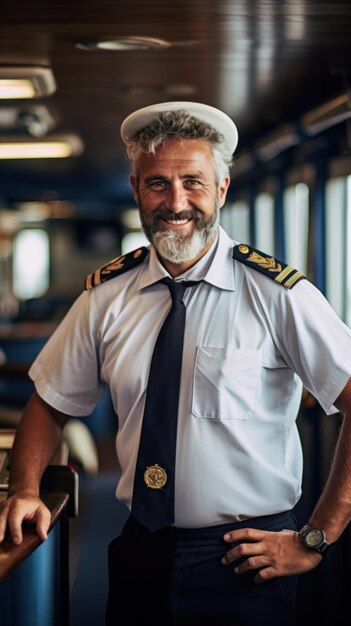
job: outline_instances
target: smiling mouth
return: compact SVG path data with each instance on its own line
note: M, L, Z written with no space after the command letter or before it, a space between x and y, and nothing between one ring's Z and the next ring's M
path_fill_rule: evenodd
M178 226L184 225L192 221L192 218L178 219L167 219L163 218L163 222L164 221L169 224Z

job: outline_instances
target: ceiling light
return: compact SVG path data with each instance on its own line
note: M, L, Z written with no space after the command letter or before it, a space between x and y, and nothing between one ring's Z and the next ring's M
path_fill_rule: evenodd
M77 156L83 151L83 145L81 141L77 136L71 135L63 136L52 136L44 141L36 141L17 138L16 140L3 138L0 144L0 159L10 160L17 159L64 158L73 156Z
M173 84L171 85L167 85L165 89L167 96L171 96L175 98L182 97L187 97L194 96L197 92L197 87L192 84Z
M349 94L346 93L326 103L307 113L302 117L301 122L305 132L309 135L314 135L351 117L351 107Z
M300 143L301 138L293 125L287 124L266 137L255 146L256 152L259 158L264 161L269 160L287 149Z
M146 50L152 50L169 47L173 44L165 40L159 38L155 38L140 36L134 36L132 37L110 37L103 39L87 39L76 43L76 47L90 51L94 50L117 51Z
M47 96L53 93L56 89L56 84L51 69L47 67L27 66L0 66L0 99L27 99Z
M20 99L35 98L35 91L31 81L22 79L6 79L2 78L4 79L0 79L0 99Z

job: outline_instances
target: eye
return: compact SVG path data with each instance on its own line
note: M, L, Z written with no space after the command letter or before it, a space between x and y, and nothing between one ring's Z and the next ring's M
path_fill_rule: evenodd
M186 179L185 181L185 185L189 188L196 188L201 186L201 181L200 181L196 179Z
M147 188L152 190L155 191L161 191L167 187L167 181L160 179L156 179L148 182L147 187Z

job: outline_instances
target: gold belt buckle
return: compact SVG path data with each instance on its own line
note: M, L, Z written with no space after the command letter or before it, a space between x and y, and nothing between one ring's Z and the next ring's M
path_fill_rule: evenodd
M147 467L144 473L144 481L148 488L155 489L162 489L167 481L167 474L165 470L157 464Z

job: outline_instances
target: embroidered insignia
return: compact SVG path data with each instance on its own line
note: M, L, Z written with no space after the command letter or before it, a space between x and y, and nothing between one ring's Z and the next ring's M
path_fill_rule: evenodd
M124 266L125 256L121 256L107 265L102 268L101 271L102 274L108 274L113 271L122 269Z
M266 269L271 272L281 272L281 264L273 257L264 257L256 252L252 252L247 260L257 264L261 267Z
M85 290L88 290L125 272L140 264L146 257L149 251L146 247L142 247L125 255L116 258L87 276L85 283Z
M238 261L243 263L248 266L253 268L269 277L286 288L291 289L302 279L306 278L303 273L273 257L267 255L259 250L255 249L244 244L239 245L234 247L233 254L233 258Z

